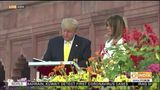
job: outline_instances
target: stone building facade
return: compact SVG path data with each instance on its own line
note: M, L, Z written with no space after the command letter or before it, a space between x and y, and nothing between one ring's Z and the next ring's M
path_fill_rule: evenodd
M105 19L109 16L114 14L118 14L124 16L128 20L128 24L129 28L137 27L142 29L144 23L149 23L153 26L156 33L159 34L160 30L159 31L160 13L160 1L1 1L0 6L0 60L4 66L5 74L5 79L16 77L20 77L20 72L19 68L23 66L15 64L19 62L18 58L23 54L28 62L34 57L38 58L42 57L47 47L48 40L53 37L57 36L61 34L61 30L60 25L62 19L66 17L72 17L78 20L80 25L80 28L78 32L79 35L89 39L92 41L92 55L97 50L99 50L99 45L105 42L106 39L105 34L107 34L105 27ZM9 8L10 5L14 5L25 6L23 7L17 7L17 9L13 9ZM32 80L35 76L32 72L31 76Z

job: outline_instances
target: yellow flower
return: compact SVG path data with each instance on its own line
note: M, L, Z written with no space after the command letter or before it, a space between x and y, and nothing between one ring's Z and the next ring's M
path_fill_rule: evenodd
M107 68L108 68L109 65L108 64L104 67Z
M81 78L82 79L85 81L88 81L89 79L89 72L85 73L84 72L81 76L80 74Z
M101 75L97 74L96 81L99 82L103 82L103 77L102 79Z
M103 81L104 82L109 82L109 79L108 78L104 78Z
M52 80L51 78L50 82L66 82L66 79L62 76L59 75L55 76Z
M115 60L110 60L109 63L111 65L118 63L114 61Z
M94 76L92 79L93 82L96 82L96 78Z
M116 77L114 81L115 82L130 82L130 81L129 77L128 79L126 75L120 75Z

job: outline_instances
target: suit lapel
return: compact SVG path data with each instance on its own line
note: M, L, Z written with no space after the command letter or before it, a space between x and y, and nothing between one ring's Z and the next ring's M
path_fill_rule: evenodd
M76 35L73 42L70 53L69 57L69 61L72 61L72 59L76 58L77 49L79 45L79 41L78 40L77 35ZM74 56L76 57L73 57Z
M62 60L63 62L64 58L64 52L63 54L64 50L64 40L62 36L59 43L59 48L56 49L58 50L57 53L59 51L60 52L59 55L61 59L60 62Z

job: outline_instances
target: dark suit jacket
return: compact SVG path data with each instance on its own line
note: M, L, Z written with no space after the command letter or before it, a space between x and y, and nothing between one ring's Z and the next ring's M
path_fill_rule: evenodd
M83 38L79 36L75 35L75 36L71 49L68 61L72 61L75 58L79 59L78 60L78 65L81 67L86 67L86 62L91 55L91 42L87 39ZM64 59L64 53L63 55L64 47L64 40L62 36L58 36L58 37L53 38L49 40L48 47L45 54L44 55L43 60L48 61L63 61Z

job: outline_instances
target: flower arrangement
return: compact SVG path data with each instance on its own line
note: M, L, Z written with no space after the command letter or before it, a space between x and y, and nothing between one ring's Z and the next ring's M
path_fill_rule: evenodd
M105 72L111 72L107 75L108 77L108 78L112 80L119 77L116 76L124 74L129 77L129 72L142 72L147 71L152 72L153 78L153 82L160 82L159 80L160 66L160 41L157 36L153 31L152 26L149 24L145 24L144 27L144 31L141 32L139 29L135 28L130 31L126 29L124 33L123 32L123 37L122 37L124 42L121 44L116 45L116 47L111 47L107 50L113 50L114 53L113 53L112 57L105 60L104 61L106 66L107 64L108 68L104 69L107 71ZM114 64L110 64L111 61L114 61ZM155 87L156 87L158 88L159 87L155 85ZM156 84L158 83L153 83Z
M160 72L160 41L157 36L153 31L152 26L148 24L144 24L144 31L141 32L139 29L135 28L130 31L126 29L122 37L124 42L122 44L118 44L113 47L108 48L107 50L112 50L113 52L112 57L102 60L102 55L98 52L96 52L94 57L90 57L88 61L87 63L86 61L87 67L88 68L76 70L76 74L72 68L72 70L68 76L65 72L65 68L63 64L60 65L55 67L49 75L49 79L44 79L48 82L130 82L130 72L140 72L147 71L152 72L153 78L153 82L159 82ZM158 85L157 83L153 83L153 84L150 88L151 90L155 89L154 90L158 89ZM80 90L89 89L87 86L75 86ZM61 88L63 87L56 86L58 87L49 87L50 89ZM125 88L120 88L112 87L116 89L121 89L123 90ZM62 75L57 75L56 72L58 72ZM67 88L69 88L64 86L63 88ZM71 88L75 88L73 87L68 87ZM121 87L123 86L118 86Z
M152 25L147 24L143 25L145 26L145 31L141 32L136 28L133 29L133 33L130 33L126 30L123 36L124 42L128 44L126 46L125 44L126 50L130 51L127 53L131 56L130 57L134 64L134 66L138 67L142 70L143 70L150 64L154 62L154 63L158 63L159 60L160 62L160 57L158 56L160 52L159 47L160 43L159 43L160 41L156 35L153 31L152 27L150 26ZM139 64L141 63L140 62L144 64L140 65ZM142 66L144 67L139 67Z

